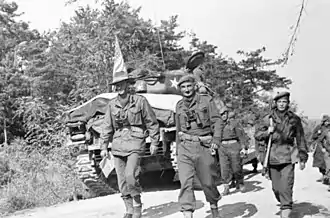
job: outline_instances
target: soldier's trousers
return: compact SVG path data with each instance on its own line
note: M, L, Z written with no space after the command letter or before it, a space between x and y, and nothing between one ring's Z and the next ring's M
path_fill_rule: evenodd
M292 198L293 194L294 176L294 164L289 163L289 164L274 165L270 165L269 168L269 175L272 182L272 188L276 198L281 205L281 210L288 209L292 209L293 200Z
M243 172L242 159L240 155L240 148L241 148L240 144L236 142L237 143L227 144L222 144L219 148L218 150L220 163L221 171L221 176L224 182L224 184L229 184L233 179L239 184L243 184L243 177L244 179Z
M128 198L136 196L140 194L142 190L140 185L139 183L140 165L140 161L139 154L135 153L133 153L127 156L114 156L114 160L115 168L117 174L118 186L123 198Z
M324 175L328 178L330 178L330 153L326 151L324 154L325 165L326 165L325 173Z
M196 175L198 179L199 179L207 201L212 205L216 205L221 197L219 192L215 183L215 179L213 170L215 170L215 158L211 155L211 151L208 148L201 146L199 142L187 141L187 140L181 142L178 148L178 168L179 178L181 185L181 189L179 195L179 202L181 206L181 211L191 211L193 212L196 208L196 201L193 188L193 184L194 176Z

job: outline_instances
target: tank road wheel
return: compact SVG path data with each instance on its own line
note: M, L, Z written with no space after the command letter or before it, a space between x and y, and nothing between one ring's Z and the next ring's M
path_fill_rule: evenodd
M88 154L81 154L77 156L77 160L75 168L76 174L77 172L78 177L88 188L92 193L95 196L103 196L115 193L117 192L116 188L110 186L109 184L103 175L100 169L99 169L97 165L96 167L94 161L90 159L90 155ZM110 178L112 178L111 176L110 174Z

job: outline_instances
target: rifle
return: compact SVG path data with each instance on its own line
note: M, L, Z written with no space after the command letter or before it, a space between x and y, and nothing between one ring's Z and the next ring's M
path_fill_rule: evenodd
M271 146L272 140L272 134L270 134L267 147L266 154L264 159L263 166L262 174L263 176L267 175L268 169L268 165L270 153ZM271 117L270 120L270 126L273 126L273 121Z

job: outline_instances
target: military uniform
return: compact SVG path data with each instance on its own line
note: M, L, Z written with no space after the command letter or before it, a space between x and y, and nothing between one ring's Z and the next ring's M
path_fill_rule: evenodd
M118 96L110 101L105 115L102 133L101 132L102 146L102 150L107 150L108 142L112 142L111 151L114 157L114 162L117 175L118 186L126 206L128 217L130 217L133 213L132 208L139 210L137 214L141 214L141 198L140 200L141 189L138 178L140 171L140 155L144 153L146 144L145 139L149 133L151 140L151 145L158 146L160 134L159 133L159 125L156 116L146 98L142 96L134 94L128 94L126 101Z
M270 114L266 116L262 123L258 126L255 136L256 140L260 141L264 141L264 144L267 144L269 137L268 128L270 125L270 117L273 121L274 131L272 134L272 143L270 151L269 164L269 175L272 182L272 187L276 198L281 204L282 217L289 217L288 215L291 211L293 202L292 195L293 197L294 174L294 166L292 158L292 153L294 145L294 141L296 141L298 152L298 157L301 163L306 163L308 158L307 147L301 120L297 115L287 109L284 111L279 111L275 107ZM285 97L289 98L289 92L283 92L285 93L280 93L273 99L276 101Z
M325 121L329 121L330 123L330 117L326 115L322 117L322 121L320 125L316 126L314 130L313 129L312 138L313 142L311 142L316 144L315 149L313 156L313 167L315 167L319 168L320 173L324 176L326 172L326 166L324 157L324 153L322 151L322 138L320 137L325 130L329 127L327 127L324 125Z
M328 116L324 116L322 120L322 125L317 127L316 128L313 133L312 138L312 139L316 140L317 144L316 151L315 149L314 156L314 161L313 165L319 159L319 166L320 171L323 175L323 183L327 184L329 182L330 174L330 131L329 127L325 125L325 121L330 121L330 117Z
M330 175L330 131L328 128L324 133L324 138L322 144L323 148L322 151L324 154L324 158L326 167L325 172L325 179L329 181ZM330 189L328 190L329 192L330 190Z
M246 150L248 149L247 142L247 137L243 129L239 123L235 119L227 117L227 120L223 121L221 127L221 142L220 146L218 150L221 170L221 174L225 187L224 195L229 193L229 188L228 186L231 181L236 181L238 188L240 185L243 190L243 177L242 159L240 154L242 149ZM222 114L229 111L225 108L220 112L222 116Z
M177 142L178 170L181 187L179 198L179 202L181 206L181 211L186 212L194 212L196 202L193 187L194 176L196 175L200 181L207 201L211 204L211 209L215 209L217 213L217 202L221 197L216 185L213 171L215 168L215 159L210 148L211 143L219 144L220 130L220 118L217 112L216 106L211 97L195 93L194 97L189 101L184 98L177 103L176 108L176 123L177 133L176 138ZM179 85L187 81L195 81L192 76L184 76L179 80Z
M257 149L257 144L254 137L255 133L255 129L254 122L253 120L249 120L248 123L250 126L246 128L246 133L249 138L249 149L252 149L256 151L257 153L258 147ZM254 158L249 162L252 164L253 168L253 172L256 173L257 173L258 162L259 162L257 157L255 158Z

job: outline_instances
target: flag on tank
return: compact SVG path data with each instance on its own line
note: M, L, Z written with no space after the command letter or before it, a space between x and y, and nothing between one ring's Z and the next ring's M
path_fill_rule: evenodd
M113 75L113 77L115 73L118 72L122 71L127 72L127 71L122 54L119 44L119 42L117 37L115 34L115 53L114 60Z

